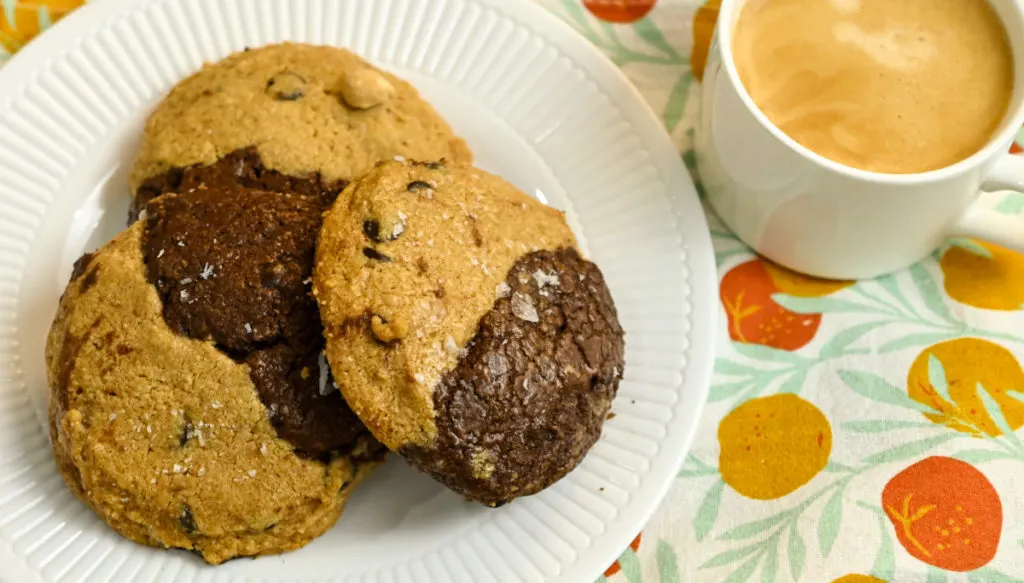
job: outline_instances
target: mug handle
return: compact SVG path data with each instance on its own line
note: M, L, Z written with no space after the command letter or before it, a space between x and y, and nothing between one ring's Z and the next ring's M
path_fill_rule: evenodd
M953 226L951 235L979 239L1024 252L1024 215L1018 216L1007 215L996 212L988 202L996 194L992 193L982 193L980 198L974 202ZM982 187L991 190L1009 190L1024 193L1024 157L1006 154L995 164L989 175L983 182Z

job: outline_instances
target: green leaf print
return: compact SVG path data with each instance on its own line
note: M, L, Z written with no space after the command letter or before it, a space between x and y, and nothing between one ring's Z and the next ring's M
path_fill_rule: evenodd
M840 487L835 491L826 503L818 522L818 537L819 547L824 558L829 556L840 530L842 519L843 496L845 488Z
M952 247L958 247L976 255L987 258L992 258L993 256L989 250L972 239L962 238L953 238L948 241L947 244Z
M931 273L922 264L918 263L913 266L908 270L926 307L939 317L944 320L951 323L958 324L959 322L954 319L950 311L943 298L943 295Z
M926 583L946 583L947 579L945 571L930 566L928 569L928 573Z
M885 581L891 581L895 573L895 558L892 539L889 530L889 524L885 514L879 507L868 505L862 502L858 502L858 506L867 509L876 514L878 520L881 533L881 538L878 551L871 572L872 575Z
M4 12L4 16L6 20L13 29L15 25L15 8L18 0L2 0Z
M735 396L741 392L750 388L756 382L748 380L738 381L738 382L719 384L713 384L709 392L708 402L713 403L723 401Z
M731 564L755 553L762 548L762 543L758 542L747 546L729 550L718 554L701 564L698 568L703 570Z
M1015 457L1004 451L1000 451L977 449L967 449L955 453L950 456L973 465L1005 459L1011 459Z
M761 573L761 583L774 583L776 579L778 571L779 537L773 537L772 541L765 555Z
M948 404L953 404L954 402L949 392L947 379L943 365L934 354L929 353L928 358L928 375L929 381L936 393Z
M786 362L801 365L809 363L810 359L790 351L782 350L759 344L753 344L737 342L733 341L732 345L735 351L739 354L753 360L765 361L773 363L781 363Z
M970 583L1022 583L1024 580L1008 575L990 568L982 568L969 573L968 576Z
M983 403L988 414L1003 435L1013 438L1015 434L1002 412L1002 408L996 400L992 397L990 392L980 383L977 383L977 392Z
M717 540L739 540L755 536L770 529L789 517L792 511L787 510L764 519L746 523L733 528L727 531L720 536Z
M891 322L887 320L882 321L868 322L847 328L841 331L834 336L822 346L820 353L822 357L830 358L837 357L845 353L850 346L874 330Z
M786 393L799 394L802 390L807 377L807 371L802 371L793 374L779 387L778 392L781 393Z
M682 60L687 59L681 55L668 43L663 34L651 18L645 18L636 22L633 26L633 30L650 45L662 51L668 56Z
M726 578L721 583L743 583L747 582L756 570L759 563L762 557L762 554L758 554L734 571Z
M720 473L717 468L704 462L697 458L694 454L690 453L685 460L683 466L677 477L689 477L712 476L716 476Z
M905 392L890 384L881 377L872 373L848 370L840 370L836 372L846 385L859 394L877 402L896 406L920 412L932 412L932 409L911 399Z
M879 464L915 458L937 446L959 437L958 435L945 433L941 435L904 443L895 446L864 458L863 462L871 464Z
M698 542L702 541L713 528L718 515L721 499L725 484L720 478L711 487L706 494L693 520L693 526L696 538Z
M751 378L755 378L766 374L767 373L777 372L782 369L769 370L754 368L736 363L724 358L717 358L714 367L714 372L719 374L736 376L743 375Z
M994 208L995 211L1004 214L1009 214L1014 215L1024 213L1024 194L1016 193L1011 193L1003 198Z
M875 308L847 300L827 296L821 297L801 297L780 293L774 293L771 297L774 302L791 311L801 314L840 313L864 313L877 312Z
M656 558L659 576L659 583L680 583L680 579L676 554L670 544L662 538L658 543L656 553Z
M913 347L929 346L942 341L957 337L961 335L960 331L956 330L951 330L947 332L929 332L915 333L899 338L893 339L879 347L877 351L878 354L884 354Z
M636 554L631 548L627 548L622 554L618 560L621 568L621 572L629 583L642 583L641 567L639 559Z
M788 557L790 570L793 580L796 581L800 579L803 570L806 553L806 546L796 527L795 520L791 525L789 532L788 549Z
M867 434L876 433L880 433L905 429L927 429L940 427L930 422L924 421L907 421L892 419L879 419L877 420L855 420L842 423L841 427L845 430L855 433L863 433Z
M687 71L681 75L673 86L668 96L663 115L664 124L669 132L673 132L680 122L684 114L689 97L691 93L690 91L694 78L691 72ZM746 249L739 249L738 252L742 252Z

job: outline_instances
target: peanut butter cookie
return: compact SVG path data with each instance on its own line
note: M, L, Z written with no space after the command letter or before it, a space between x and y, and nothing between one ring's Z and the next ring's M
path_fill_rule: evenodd
M167 192L182 192L204 182L209 186L231 184L274 191L322 194L332 201L349 180L371 168L375 162L395 156L448 160L453 163L470 163L473 156L463 140L454 136L450 127L408 82L373 66L347 50L333 47L285 43L235 53L202 69L175 86L147 120L140 151L130 173L130 186L135 199L132 209L133 218L149 199Z
M214 564L236 557L276 553L301 547L335 523L351 490L382 458L384 452L334 389L322 351L324 346L316 304L309 292L315 242L324 208L319 199L248 190L200 188L185 194L166 194L147 205L147 220L139 221L104 247L80 259L60 303L46 346L50 399L51 438L58 465L71 490L119 533L142 544L190 549Z
M542 490L575 467L599 436L622 374L624 341L612 299L598 267L582 258L561 212L537 202L494 175L475 169L442 163L383 162L351 184L325 218L317 250L314 287L327 337L327 355L342 393L370 430L388 447L454 490L491 506Z

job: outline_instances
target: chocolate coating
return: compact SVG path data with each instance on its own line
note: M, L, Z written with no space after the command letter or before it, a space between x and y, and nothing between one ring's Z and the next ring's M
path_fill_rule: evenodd
M235 361L247 363L252 380L279 436L293 443L299 451L314 457L334 452L353 453L353 448L373 457L381 450L332 385L322 356L324 343L318 310L309 288L315 244L325 204L319 198L240 189L210 187L156 198L146 207L148 215L143 253L149 282L155 286L163 303L163 318L172 331L194 339L211 340Z
M236 187L312 196L329 205L348 184L345 180L330 182L324 181L318 173L303 177L286 175L266 167L254 146L231 152L210 165L195 165L183 168L174 168L163 174L148 178L139 187L130 207L129 222L134 222L149 201L163 194L186 192L203 185L211 189L237 188Z
M506 280L509 290L480 321L479 327L455 369L445 374L432 395L438 433L432 447L406 446L399 452L411 463L459 493L493 507L539 491L556 482L576 466L598 438L623 372L624 337L611 296L598 269L572 249L533 252L517 260Z

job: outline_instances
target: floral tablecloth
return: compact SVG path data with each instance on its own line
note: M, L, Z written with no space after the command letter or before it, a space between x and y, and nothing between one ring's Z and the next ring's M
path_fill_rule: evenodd
M894 275L863 282L825 282L797 275L755 256L711 215L720 280L720 341L711 394L695 445L660 511L603 576L611 582L640 582L987 583L1024 582L1024 439L1017 433L1024 424L1024 256L979 241L953 240L924 262ZM622 68L662 118L692 173L692 135L704 58L718 12L712 0L552 0L536 0L589 39ZM77 5L83 0L0 0L0 62ZM1024 213L1024 194L1006 194L998 208L1008 214Z

